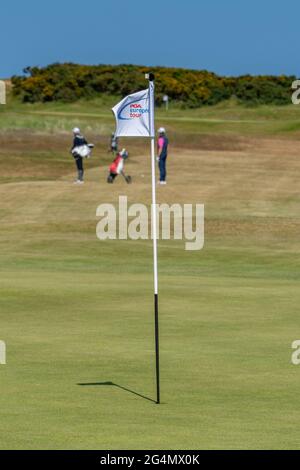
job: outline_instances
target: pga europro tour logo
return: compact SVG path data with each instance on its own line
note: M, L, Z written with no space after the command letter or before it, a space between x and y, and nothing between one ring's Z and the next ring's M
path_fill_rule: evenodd
M143 115L148 113L149 115L149 108L140 103L132 103L126 106L124 110L122 114L120 112L119 117L119 119L132 119L139 118ZM124 117L124 114L129 114L129 117ZM127 113L125 112L124 111L127 111Z
M0 340L0 365L5 365L6 363L6 345L4 341Z
M6 103L6 87L5 82L0 80L0 105L5 105Z
M125 104L125 105L121 107L117 114L118 119L121 120L140 119L143 115L148 114L149 114L149 107L148 98L141 98L143 99L133 101Z
M149 210L146 205L139 203L135 203L129 206L127 196L119 196L119 203L117 209L113 204L107 203L103 203L99 205L96 211L96 216L101 218L96 227L96 235L99 240L144 240L153 239L153 225L152 221L153 207ZM163 203L156 206L157 239L166 240L185 240L185 250L189 251L200 250L204 247L204 204L175 204L170 205Z
M292 95L292 97L291 99L293 104L295 105L299 105L300 103L300 79L296 80L292 83L292 89L295 90Z

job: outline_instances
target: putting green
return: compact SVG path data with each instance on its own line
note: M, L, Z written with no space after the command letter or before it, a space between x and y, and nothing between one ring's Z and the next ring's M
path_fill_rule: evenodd
M298 427L300 416L298 401L300 368L291 364L291 342L300 338L299 309L300 298L299 275L299 142L277 139L246 140L237 148L216 149L214 138L208 139L205 148L185 150L173 147L170 157L168 186L158 189L158 202L197 202L205 204L206 224L204 250L188 253L180 241L159 242L162 405L151 402L155 398L152 252L151 241L98 241L95 234L97 205L103 202L117 202L119 194L128 195L129 202L150 202L150 164L147 151L136 150L127 167L134 180L131 186L118 179L114 185L105 184L108 158L104 147L87 166L85 186L72 186L73 163L58 143L50 154L33 147L36 134L19 134L19 148L2 147L0 156L9 176L1 185L0 339L7 343L7 366L0 365L1 395L0 448L5 449L128 449L299 448ZM56 177L57 168L52 159L58 160L62 176Z

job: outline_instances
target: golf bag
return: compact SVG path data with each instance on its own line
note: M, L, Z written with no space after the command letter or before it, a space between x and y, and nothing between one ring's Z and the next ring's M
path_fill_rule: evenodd
M111 184L112 184L117 176L121 174L124 178L127 183L129 184L133 181L132 180L131 176L127 175L125 175L124 170L124 159L128 157L128 153L124 151L120 152L120 154L119 152L110 166L109 169L109 174L107 178L107 182Z
M91 157L92 149L94 148L94 144L83 144L85 145L78 146L73 148L72 153L74 157L78 156L84 158L89 158Z

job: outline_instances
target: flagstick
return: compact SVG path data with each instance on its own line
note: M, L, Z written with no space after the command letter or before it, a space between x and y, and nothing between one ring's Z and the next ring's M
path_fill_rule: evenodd
M156 176L155 139L154 135L155 131L154 126L154 75L149 73L149 87L150 109L150 120L152 117L152 122L150 123L151 137L151 158L152 180L152 227L153 249L153 261L154 283L154 303L155 325L155 342L156 364L156 397L157 395L156 403L160 405L160 373L159 350L159 327L158 304L158 274L157 251L157 218L156 195Z
M154 282L154 303L155 325L155 339L156 361L156 375L157 397L157 404L161 403L160 402L160 386L159 363L159 332L158 309L158 279L157 256L157 239L156 200L156 189L155 166L155 140L153 136L151 139L151 146L152 180L152 223L153 231L152 235L153 239L153 260Z
M154 286L154 302L155 324L155 343L156 365L156 403L160 404L160 395L159 338L158 292L158 278L157 255L157 218L156 195L156 183L155 172L156 168L155 149L155 133L154 110L155 101L154 98L154 73L148 73L145 77L149 82L149 89L128 96L112 108L116 121L116 135L124 137L150 137L151 141L151 157L152 179L152 209L151 213L152 217L153 258ZM147 118L147 114L141 114L140 120L134 121L130 118L121 118L122 113L129 113L130 106L133 102L133 98L144 101L149 100L149 111L148 115L149 119L148 123L146 122ZM142 97L140 96L142 92Z

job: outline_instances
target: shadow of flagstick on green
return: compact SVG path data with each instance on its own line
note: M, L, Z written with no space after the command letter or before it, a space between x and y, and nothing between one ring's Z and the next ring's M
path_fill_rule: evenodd
M83 386L113 386L127 392L139 397L156 404L156 401L151 398L134 391L130 389L110 381L106 381L108 382L99 382L83 383L79 383L76 385Z

